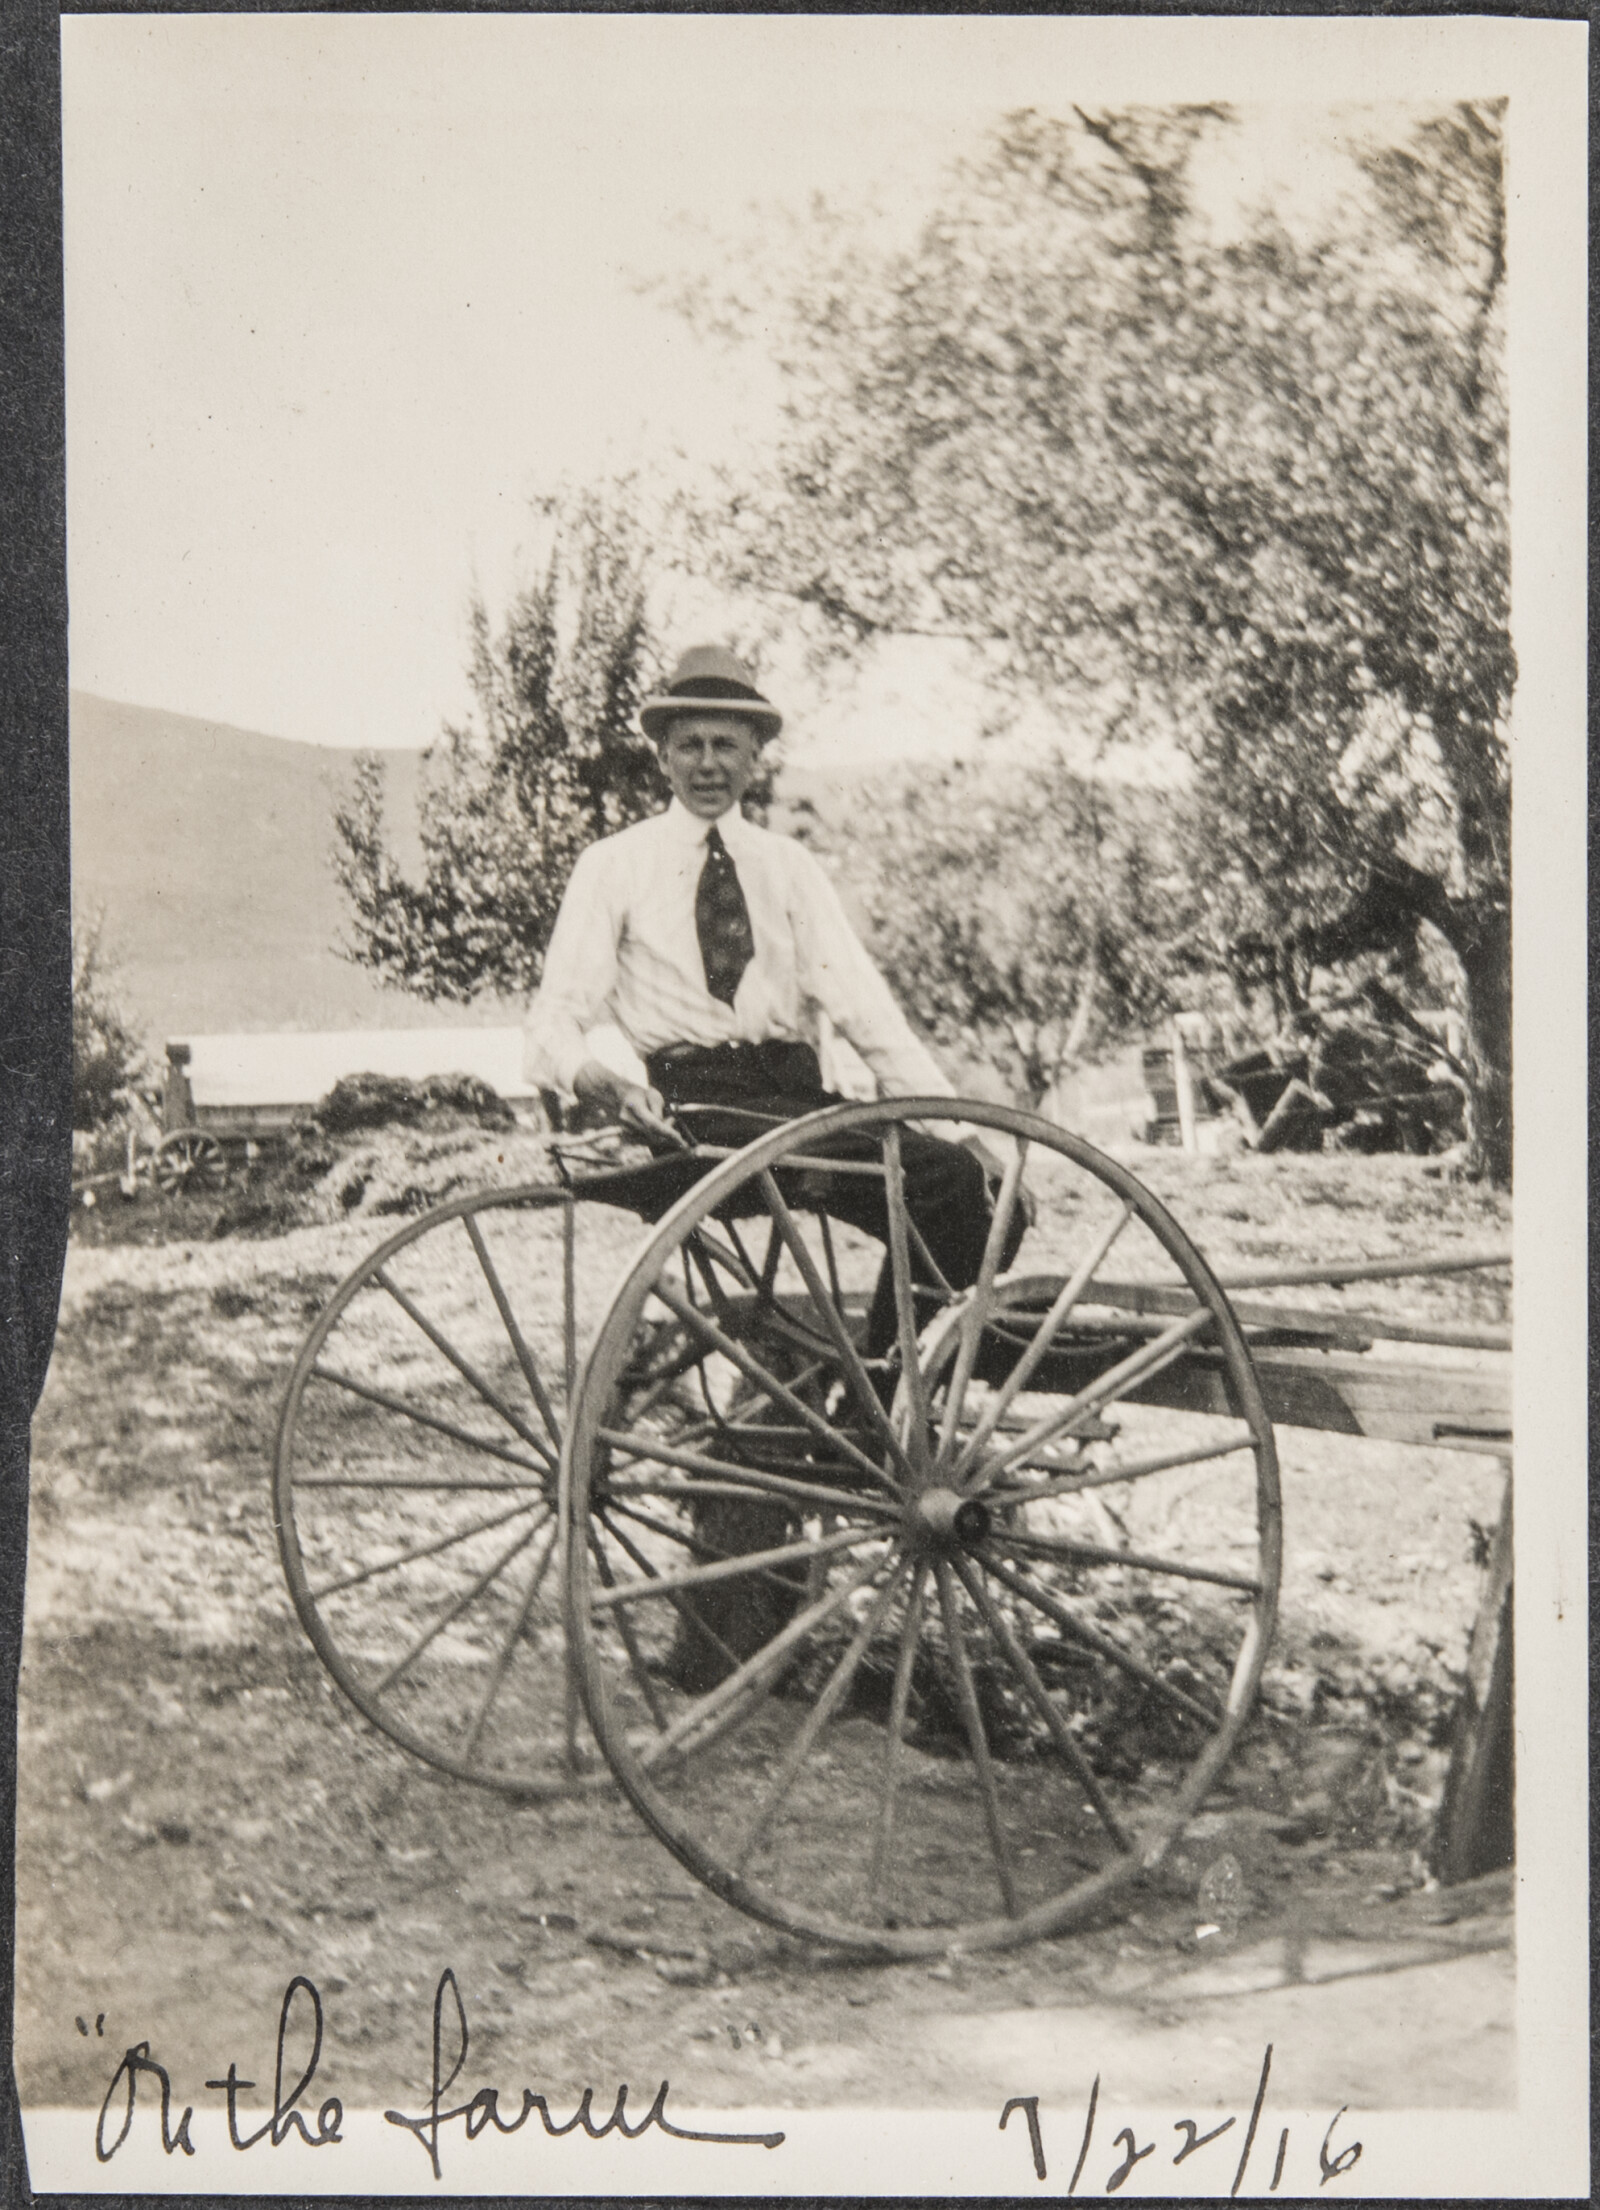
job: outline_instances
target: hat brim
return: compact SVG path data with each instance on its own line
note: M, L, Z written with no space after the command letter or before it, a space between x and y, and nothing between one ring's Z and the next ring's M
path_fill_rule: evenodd
M782 726L782 715L774 706L759 700L672 693L655 695L647 699L640 708L640 723L647 737L656 742L664 735L673 717L685 714L716 714L744 720L753 726L758 741L764 743L777 735Z

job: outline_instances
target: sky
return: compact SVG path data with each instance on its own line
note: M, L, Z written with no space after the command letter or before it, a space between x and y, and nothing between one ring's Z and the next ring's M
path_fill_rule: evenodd
M1121 96L1267 98L1209 178L1218 219L1244 198L1313 206L1337 185L1350 125L1335 104L1396 91L1394 66L1377 73L1362 24L1250 26L971 19L239 16L69 16L64 23L71 675L78 688L327 745L421 746L466 709L466 607L476 585L494 608L526 566L535 493L633 465L691 473L751 453L772 425L777 381L761 357L704 347L647 286L652 277L720 266L719 240L767 206L877 199L888 227L914 221L942 167L1009 107ZM983 718L983 699L948 661L915 652L889 657L843 695L805 697L818 744L948 749Z

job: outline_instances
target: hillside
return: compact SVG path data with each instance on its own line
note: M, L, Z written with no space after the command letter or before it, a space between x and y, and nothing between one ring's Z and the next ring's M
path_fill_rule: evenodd
M336 954L343 909L330 866L333 809L350 757L316 746L74 691L71 706L74 905L80 917L104 911L105 943L117 965L122 993L152 1044L187 1031L417 1025L494 1019L495 1008L432 1008L382 987ZM386 755L397 825L412 820L420 755L397 750Z

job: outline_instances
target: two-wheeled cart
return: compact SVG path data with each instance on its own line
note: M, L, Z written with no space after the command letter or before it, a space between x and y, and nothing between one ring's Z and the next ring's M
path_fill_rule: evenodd
M347 1696L385 1734L443 1771L528 1800L615 1781L683 1864L728 1903L789 1931L880 1957L1011 1946L1069 1928L1159 1859L1214 1786L1250 1712L1273 1630L1283 1550L1274 1419L1502 1449L1506 1420L1495 1330L1414 1330L1474 1354L1471 1367L1422 1363L1407 1384L1373 1358L1364 1317L1236 1306L1170 1212L1126 1168L1050 1122L989 1103L926 1099L839 1106L791 1123L757 1121L743 1149L695 1141L696 1110L683 1109L684 1150L652 1158L609 1140L553 1150L550 1182L458 1198L399 1230L348 1276L315 1324L289 1381L278 1435L274 1505L289 1587L312 1642ZM940 1276L904 1200L903 1153L914 1129L1010 1140L979 1279L959 1292ZM1026 1176L1045 1209L1010 1273L999 1262Z

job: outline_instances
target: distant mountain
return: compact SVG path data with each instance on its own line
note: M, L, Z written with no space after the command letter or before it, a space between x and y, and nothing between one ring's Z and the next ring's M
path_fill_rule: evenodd
M508 1017L501 1006L433 1008L384 987L335 952L345 915L330 863L333 806L352 769L348 754L75 691L71 700L72 847L75 912L82 917L104 914L104 940L130 1011L158 1054L163 1038L198 1031L490 1023ZM392 750L385 757L398 842L413 822L421 756Z

